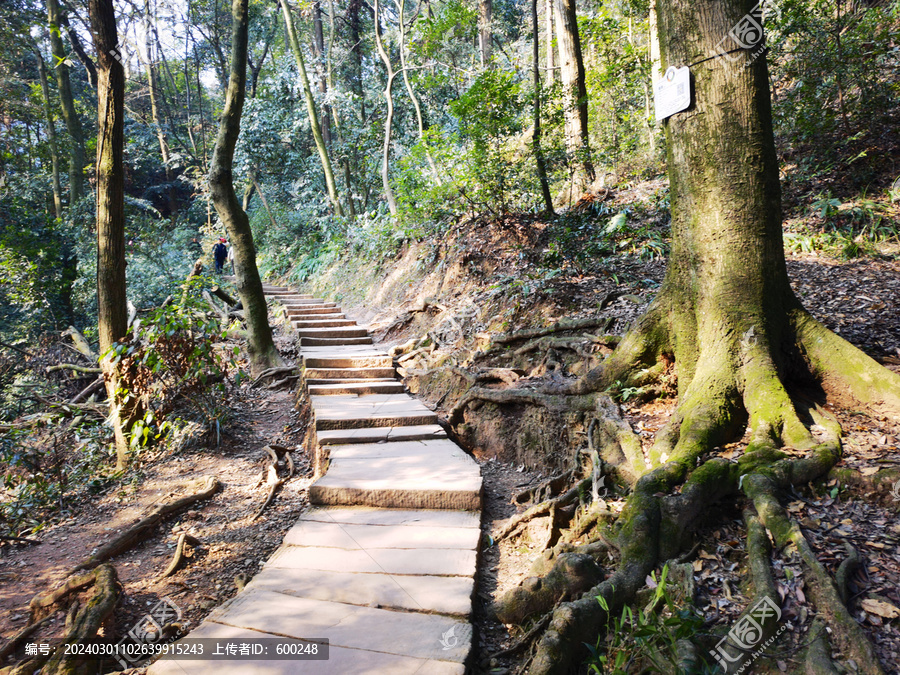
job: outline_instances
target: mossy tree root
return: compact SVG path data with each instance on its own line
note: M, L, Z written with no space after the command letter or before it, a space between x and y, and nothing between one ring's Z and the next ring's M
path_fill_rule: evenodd
M591 589L579 599L561 604L555 611L549 627L540 642L528 672L538 675L560 675L567 673L575 654L574 645L595 640L608 616L596 598L602 595L612 613L618 611L645 583L646 577L660 561L673 557L682 547L685 535L702 510L727 495L737 492L738 466L721 459L713 459L703 464L688 477L688 465L673 461L653 470L640 478L618 522L619 530L616 536L621 554L618 568L610 578ZM681 494L672 494L673 488L683 483Z
M835 441L817 446L810 458L794 461L782 461L775 464L772 470L761 470L745 477L743 481L743 491L753 503L759 516L760 521L771 533L776 544L781 547L793 545L796 549L809 573L807 577L809 594L815 604L818 614L827 621L831 628L834 641L845 657L854 660L862 673L880 675L884 672L875 654L873 646L848 610L835 583L815 554L797 523L793 521L778 500L779 489L791 484L803 484L813 467L824 468L829 462L833 464L839 457L839 447Z

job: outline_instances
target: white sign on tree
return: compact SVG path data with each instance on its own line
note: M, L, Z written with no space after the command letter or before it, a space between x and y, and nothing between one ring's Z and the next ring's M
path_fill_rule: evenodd
M656 121L659 122L690 107L691 103L691 90L690 71L688 67L676 68L672 66L668 68L665 74L656 84L654 101Z

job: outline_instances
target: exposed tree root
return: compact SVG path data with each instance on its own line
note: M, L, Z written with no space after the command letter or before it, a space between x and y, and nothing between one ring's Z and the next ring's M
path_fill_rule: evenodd
M525 329L502 335L493 338L489 347L485 351L479 352L473 356L473 360L480 360L503 352L508 344L523 340L530 340L562 332L573 331L601 327L602 331L606 331L615 319L611 317L592 317L583 319L564 319L546 327Z
M15 652L24 641L37 631L49 623L53 615L53 613L39 621L31 622L20 630L6 641L0 648L0 663L6 660L9 655Z
M184 550L185 544L195 547L200 546L200 540L186 533L182 532L178 538L174 554L172 560L165 570L156 579L161 579L166 578L174 573L181 565L185 559Z
M218 480L213 477L208 477L200 483L200 490L196 493L182 497L156 507L146 516L123 532L114 537L112 541L99 548L96 552L74 568L73 572L81 570L89 570L112 557L130 548L150 533L156 525L168 516L198 501L210 498L217 490L219 486Z
M66 623L66 634L54 652L46 655L40 654L13 667L0 672L11 675L29 675L38 671L48 675L70 675L93 671L83 658L65 653L68 645L83 644L94 638L110 617L118 600L118 584L115 570L111 565L105 564L83 575L68 579L62 587L36 596L30 604L32 611L32 624L40 623L35 614L49 610L73 593L92 587L92 593L88 601L82 604L75 600L71 604Z
M589 554L570 552L559 555L550 571L543 576L526 578L517 587L510 590L494 604L493 611L502 623L519 625L532 616L545 613L562 600L576 597L596 585L603 579L604 571Z
M495 536L495 540L501 540L512 534L519 528L535 518L543 516L550 513L552 509L574 503L580 495L590 488L590 479L586 479L575 486L559 497L542 502L511 518Z

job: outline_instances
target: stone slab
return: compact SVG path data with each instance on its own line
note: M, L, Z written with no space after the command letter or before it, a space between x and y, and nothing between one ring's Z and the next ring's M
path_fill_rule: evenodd
M392 427L382 427L332 430L328 431L317 431L317 440L320 445L352 444L359 443L383 443L396 440L425 440L433 438L446 438L446 433L442 427L436 424L427 424L427 425Z
M302 347L309 346L332 346L355 345L370 345L374 343L370 335L365 337L344 337L328 338L306 337L300 337L299 342Z
M362 382L334 382L317 384L307 381L309 393L313 395L340 395L353 394L358 396L363 395L390 393L399 393L405 391L405 387L400 381L392 380L383 382L362 380Z
M326 318L322 319L294 318L291 324L298 329L335 327L352 327L357 325L355 320L343 318Z
M472 577L475 573L476 552L471 550L453 549L436 550L390 549L352 550L326 547L284 546L277 550L266 564L267 568L321 570L342 572L399 575L459 576Z
M383 652L423 659L436 659L463 663L471 647L471 625L461 619L440 615L394 611L302 598L269 591L248 589L211 614L208 621L263 632L277 630L279 634L294 638L328 638L332 647L343 647ZM451 630L457 638L455 645L449 649L442 648L449 641L445 637Z
M447 437L423 440L409 440L397 439L382 443L358 443L342 445L330 445L329 452L331 460L398 459L397 467L422 465L426 466L444 462L453 462L440 468L446 472L454 470L459 466L455 463L461 459L463 464L477 470L477 465L463 449Z
M380 367L366 368L308 368L304 376L308 379L315 378L327 378L344 379L355 378L359 379L368 378L376 379L387 378L393 378L395 374L393 367Z
M271 660L265 661L211 660L160 660L151 665L147 671L148 675L293 675L298 673L316 675L442 675L464 675L465 669L462 663L408 657L377 651L354 649L330 645L328 661ZM242 639L253 640L275 636L264 632L244 629L205 621L192 633L190 637L218 637L224 639Z
M282 543L287 546L303 546L341 548L350 550L391 549L450 549L477 550L481 531L472 528L464 527L431 527L421 526L358 524L300 520L288 531Z
M346 507L329 506L331 507L315 507L306 512L300 517L300 521L309 521L332 522L363 525L401 525L412 527L436 528L440 527L480 529L480 515L469 511L453 510L417 510L377 508L360 506Z
M266 590L306 598L372 607L431 612L466 617L471 613L471 600L474 588L474 578L454 576L403 576L380 574L352 573L316 570L284 569L266 567L248 583L247 589Z
M332 356L330 350L326 356L318 356L312 350L316 347L301 345L301 355L307 368L355 368L378 367L391 367L393 362L391 357L381 351L373 351L365 352L359 347L355 347L358 351L339 356Z
M376 394L362 397L344 395L328 396L310 396L317 430L347 429L369 427L390 427L411 426L437 423L437 415L418 401L405 394L394 394L380 395Z
M301 328L297 330L297 334L301 337L306 338L327 338L350 337L367 337L368 333L367 329L363 327L351 326L345 327L319 328Z

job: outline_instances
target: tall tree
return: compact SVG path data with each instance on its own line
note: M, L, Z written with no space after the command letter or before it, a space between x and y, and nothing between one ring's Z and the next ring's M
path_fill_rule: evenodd
M268 310L256 261L256 252L248 217L236 195L233 182L233 160L235 148L240 132L240 123L245 94L248 53L248 0L232 0L233 27L230 71L224 105L210 166L209 182L211 198L219 217L225 226L234 251L234 265L237 289L244 308L248 330L248 350L252 372L257 373L264 369L282 363L273 341L271 328L268 322Z
M286 0L280 0L283 11L288 38L297 63L301 84L305 97L310 125L325 177L328 194L336 216L344 216L342 209L328 149L325 143L312 91L307 74L305 62L300 44L296 34L290 6Z
M387 76L384 93L387 105L382 148L381 176L384 193L391 215L396 215L398 211L397 202L389 178L391 141L392 137L394 112L394 104L392 92L393 83L397 73L394 69L390 56L385 48L382 34L381 21L382 17L379 0L373 0L374 24L374 33L376 48L381 59L385 66Z
M101 353L106 355L102 363L114 427L117 455L117 469L124 469L127 462L128 443L127 434L138 413L137 400L123 401L119 391L120 374L107 351L127 333L127 311L125 257L124 174L123 166L124 146L124 110L125 76L123 66L115 56L118 42L113 0L89 0L89 10L95 50L98 61L98 100L96 230L97 234L97 290L99 342Z
M62 203L59 167L58 145L49 87L46 65L40 52L36 47L35 54L38 64L45 118L50 148L51 162L51 175L55 218L62 218Z
M61 28L61 11L57 0L47 0L48 23L53 61L53 69L60 98L62 115L71 139L69 166L69 183L70 205L82 198L84 191L85 144L81 122L76 111L69 75L68 58L62 39Z
M554 215L554 211L541 144L541 89L542 81L540 75L539 40L539 29L537 4L538 0L532 0L531 5L533 40L533 85L534 89L533 108L533 150L537 167L537 172L546 209L548 215Z
M586 88L585 73L577 21L575 0L555 0L557 37L564 105L566 146L575 185L581 187L593 181L595 176L590 150L588 130L588 97Z
M478 34L479 36L479 46L481 65L482 69L490 67L492 52L492 0L479 0ZM397 0L401 2L404 0Z
M860 672L883 673L871 644L847 610L801 531L779 503L779 493L826 474L840 458L840 425L816 403L792 395L800 388L819 387L830 396L897 417L900 413L900 378L824 327L805 311L791 289L783 253L779 172L774 140L766 58L743 45L733 45L735 63L715 57L720 40L744 20L756 0L657 0L662 66L693 63L694 107L665 122L671 201L672 249L664 282L652 305L605 362L565 391L575 394L603 391L621 381L627 386L652 382L675 364L679 404L649 450L649 462L619 520L621 561L615 574L577 600L558 607L531 666L531 674L567 673L573 646L596 637L607 616L595 597L600 596L612 612L632 597L655 566L677 555L686 542L690 520L714 501L743 492L752 508L747 517L767 527L778 547L794 546L802 553L806 578L818 579L810 588L819 618L830 624L836 651L855 661ZM741 437L747 428L751 441L737 463L701 458L715 446ZM773 583L754 589L758 597L772 593ZM771 570L753 575L756 580L771 579ZM781 447L793 448L798 457L779 451Z
M324 100L328 92L328 79L326 75L324 33L320 0L316 0L313 4L313 17L314 39L313 43L315 60L315 71L321 95ZM327 147L331 148L332 142L330 123L331 112L329 104L323 103L323 115L321 121L323 137Z

